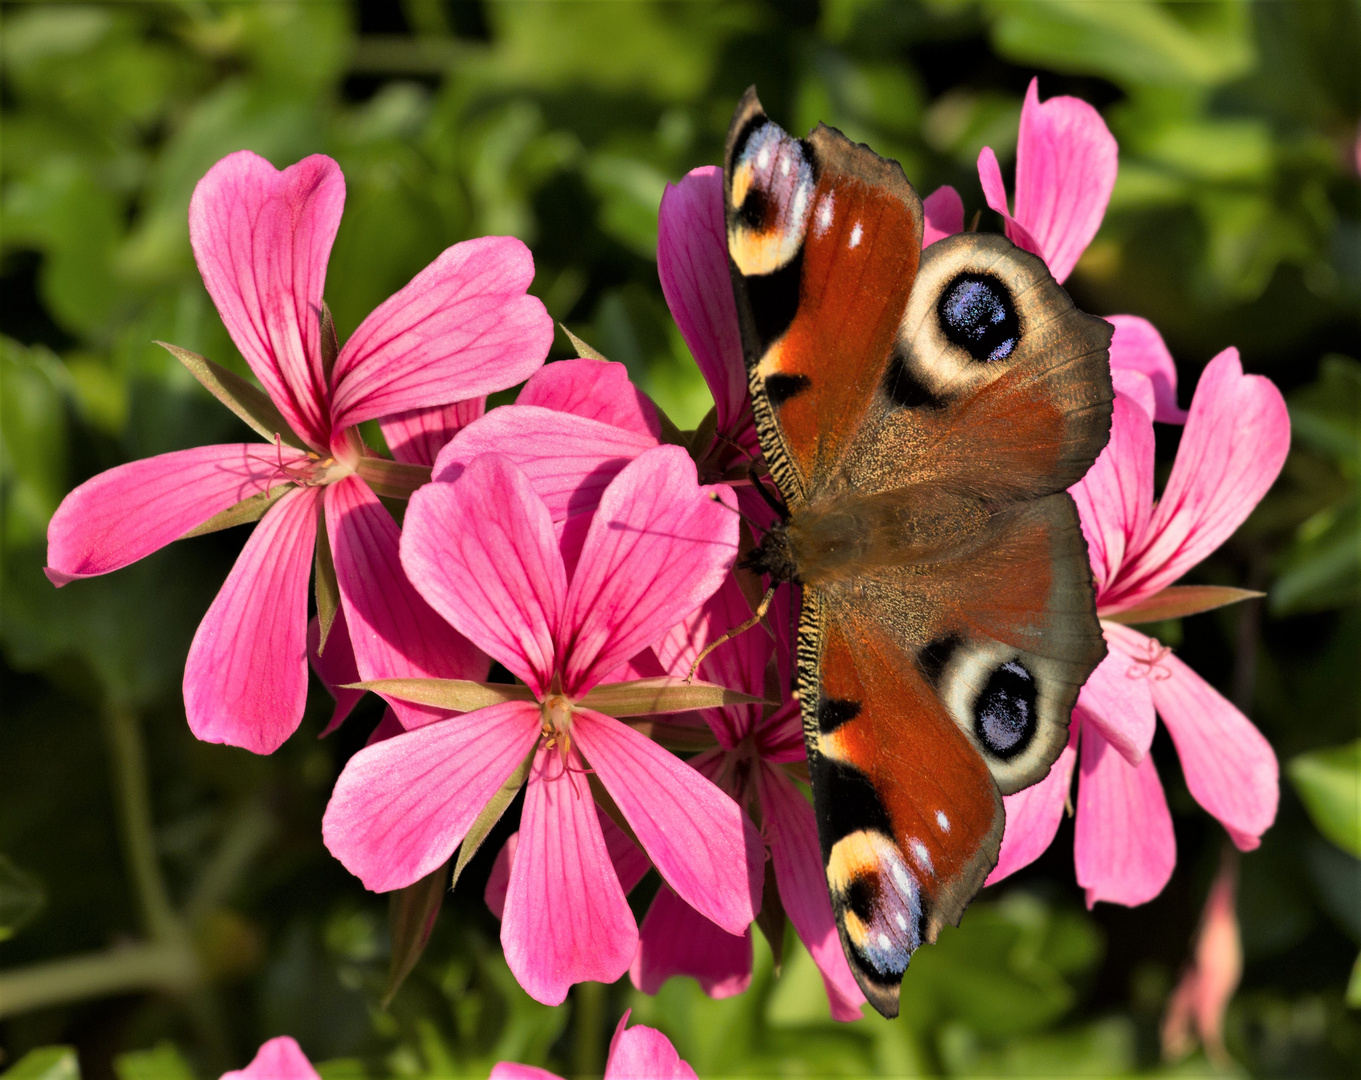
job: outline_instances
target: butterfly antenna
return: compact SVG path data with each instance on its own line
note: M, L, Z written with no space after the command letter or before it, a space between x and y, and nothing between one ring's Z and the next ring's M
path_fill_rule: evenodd
M738 515L740 520L747 524L749 527L759 534L764 532L765 526L751 518L738 507L727 506L717 494L711 494L710 497L712 501Z
M777 515L781 521L787 521L789 517L789 510L769 492L753 464L748 471L748 477L753 487L767 504Z
M720 637L704 647L693 662L685 680L686 684L692 682L699 665L712 652L723 644L757 625L765 616L771 604L776 586L771 586L766 592L753 615L747 620L726 632Z

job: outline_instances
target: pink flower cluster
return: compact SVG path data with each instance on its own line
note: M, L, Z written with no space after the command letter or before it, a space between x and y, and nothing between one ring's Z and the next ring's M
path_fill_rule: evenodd
M716 400L713 413L694 433L677 433L619 365L584 357L543 366L553 331L542 305L526 293L534 267L517 240L491 237L454 245L373 313L339 349L322 298L326 265L344 201L337 165L318 155L281 172L244 151L221 160L198 185L190 207L191 237L205 285L264 393L195 357L185 362L268 441L175 452L107 471L69 494L49 526L49 575L56 584L117 569L182 536L238 521L260 520L194 638L184 677L186 713L196 736L271 753L299 725L306 697L308 655L337 700L331 731L369 687L388 699L388 715L340 775L322 824L326 845L370 890L398 890L445 866L464 842L481 843L487 813L523 785L520 828L499 854L487 892L512 972L534 998L556 1005L575 982L630 977L647 993L675 974L693 975L715 997L741 992L752 978L752 923L766 902L790 921L822 972L833 1016L853 1020L865 1003L842 954L823 877L796 703L789 700L792 644L778 635L798 597L781 594L775 636L752 631L708 654L691 686L684 679L704 646L750 615L750 601L732 570L743 524L771 519L746 477L758 454L727 261L720 169L698 168L666 192L660 208L658 270L667 303ZM1177 409L1175 366L1155 328L1135 316L1116 316L1111 362L1118 392L1111 444L1074 492L1088 539L1109 653L1081 694L1069 746L1044 782L1007 798L1008 825L995 881L1035 859L1053 840L1080 754L1076 870L1090 900L1142 903L1161 891L1176 860L1169 813L1148 752L1157 712L1168 726L1194 795L1247 850L1275 817L1275 755L1248 721L1169 650L1127 626L1149 611L1204 611L1171 584L1231 535L1271 484L1289 445L1281 396L1267 380L1244 375L1232 348L1206 367L1188 414ZM979 156L981 186L1015 242L1040 255L1063 281L1099 228L1116 176L1116 143L1093 108L1068 97L1040 103L1033 83L1022 111L1014 215L991 149ZM1160 501L1153 502L1153 422L1186 423L1178 458ZM926 199L927 243L963 229L963 201L947 187ZM640 928L626 895L654 867L663 882ZM365 448L357 425L376 419L393 457ZM516 402L484 414L485 394L524 382ZM401 528L378 496L409 498ZM515 685L485 683L493 660L514 675ZM315 559L317 614L308 628L308 575Z

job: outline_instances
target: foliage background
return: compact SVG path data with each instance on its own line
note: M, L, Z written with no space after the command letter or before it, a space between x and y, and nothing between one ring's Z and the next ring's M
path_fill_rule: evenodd
M291 1032L327 1076L485 1074L500 1057L598 1073L612 1025L625 1006L665 1031L701 1074L1144 1074L1161 1070L1157 1026L1226 839L1190 799L1165 732L1153 748L1176 820L1179 866L1165 893L1146 907L1085 910L1072 876L1070 821L1039 863L979 898L962 925L913 961L900 1022L831 1023L813 967L792 939L778 978L759 939L757 975L747 995L711 1003L686 979L648 1000L626 986L580 988L556 1011L530 1002L507 973L481 892L498 832L444 906L429 950L388 1011L379 1009L389 950L386 899L368 894L322 848L318 822L335 775L379 717L372 699L329 741L316 741L330 702L316 687L301 732L269 759L194 741L185 726L178 684L190 636L245 537L240 529L178 544L134 567L55 592L40 574L46 521L66 490L98 470L173 448L244 438L244 430L151 340L167 339L243 369L193 268L185 212L194 182L223 154L247 146L282 166L318 150L340 161L350 192L326 292L342 335L446 245L474 234L516 233L535 249L538 293L554 316L618 361L685 427L707 410L706 390L663 306L655 270L656 208L665 183L715 161L734 101L754 81L772 115L797 132L823 119L899 161L923 194L948 181L993 230L972 163L985 143L1009 160L1025 85L1038 73L1042 96L1075 92L1100 108L1121 144L1120 178L1105 225L1068 285L1081 307L1152 318L1179 359L1184 405L1202 365L1229 343L1288 393L1296 439L1283 478L1252 520L1194 579L1269 589L1268 600L1157 627L1159 635L1251 714L1289 766L1278 823L1240 866L1245 978L1227 1018L1234 1068L1262 1076L1354 1076L1361 1065L1361 1018L1343 999L1361 936L1360 747L1295 758L1357 739L1361 645L1361 191L1354 151L1361 108L1361 5L1354 0L1284 3L1006 3L987 0L804 0L796 3L186 2L0 6L3 125L0 310L3 443L3 714L0 718L0 963L7 972L42 961L155 944L154 989L71 1001L0 1019L0 1068L49 1043L74 1045L86 1077L203 1078L246 1063L264 1038ZM1159 464L1170 464L1178 432L1160 429ZM1200 1056L1171 1071L1208 1070Z

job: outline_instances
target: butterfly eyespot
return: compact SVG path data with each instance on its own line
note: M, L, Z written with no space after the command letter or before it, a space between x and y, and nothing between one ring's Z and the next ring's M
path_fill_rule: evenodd
M845 837L834 846L826 869L832 894L839 903L846 940L861 965L873 979L887 983L899 982L922 938L922 897L918 879L907 865L896 844L881 832L861 831Z
M1009 660L993 671L974 705L974 720L975 734L988 751L1003 759L1012 758L1024 751L1033 737L1037 726L1037 691L1035 681L1030 672L1016 660Z
M948 340L966 350L975 361L994 362L1006 359L1015 350L1020 334L1019 320L1009 292L999 279L989 274L965 273L957 276L942 293L938 308L941 327Z

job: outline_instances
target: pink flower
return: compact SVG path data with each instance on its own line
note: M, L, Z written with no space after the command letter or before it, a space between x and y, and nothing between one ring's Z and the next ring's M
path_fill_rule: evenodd
M1110 443L1084 479L1073 487L1097 585L1097 605L1109 651L1081 691L1073 717L1071 741L1044 781L1005 799L1007 822L999 863L987 881L996 882L1035 859L1054 839L1080 749L1075 855L1078 882L1086 889L1088 904L1103 900L1132 905L1149 901L1163 889L1176 862L1171 817L1148 750L1159 714L1177 749L1192 796L1223 824L1239 849L1251 850L1275 817L1278 795L1278 765L1269 744L1245 717L1167 648L1125 624L1178 602L1178 592L1165 589L1229 538L1272 484L1288 452L1289 422L1283 398L1269 379L1244 375L1235 348L1213 358L1199 380L1174 466L1161 499L1153 503L1153 434L1151 417L1125 395L1117 393ZM1184 613L1215 605L1182 602Z
M1117 171L1117 144L1097 111L1087 103L1073 97L1058 97L1041 104L1038 97L1038 79L1032 79L1022 108L1017 149L1015 215L1008 210L1005 187L994 151L985 146L978 159L979 178L989 206L1004 217L1006 235L1017 245L1043 258L1058 282L1063 283L1098 230L1113 190Z
M831 909L812 807L785 765L804 766L802 776L806 784L806 756L798 704L785 695L783 706L737 705L702 711L720 746L692 758L690 764L749 810L760 823L779 895L766 897L766 903L778 902L821 971L834 1019L857 1020L865 1000L846 962ZM743 992L751 980L751 930L738 937L711 923L663 885L642 923L638 953L630 972L635 987L653 995L671 975L691 975L711 997L720 998ZM788 643L779 631L791 625L788 588L769 615L769 624L780 636L779 645L759 627L737 636L708 655L698 669L702 679L760 696L767 686L789 687L792 662ZM751 610L735 578L730 578L705 605L671 631L656 649L665 668L674 674L687 675L700 648L747 618Z
M1218 1068L1225 1068L1233 1063L1224 1044L1223 1027L1225 1013L1241 978L1243 961L1241 938L1235 908L1237 870L1235 854L1230 849L1211 888L1196 936L1192 960L1169 1000L1161 1031L1163 1053L1166 1060L1175 1061L1189 1054L1194 1045L1193 1027L1205 1049L1207 1057Z
M234 342L266 390L282 426L271 445L235 444L179 451L114 468L68 494L49 525L49 577L57 584L118 569L177 539L243 500L271 491L277 498L255 529L195 636L186 664L184 691L188 723L199 738L268 753L277 748L300 723L307 689L307 591L318 526L324 521L345 617L339 649L353 648L358 673L367 679L406 674L477 676L486 661L429 610L402 575L397 558L398 528L366 479L383 476L382 464L361 445L356 425L381 417L400 461L428 464L439 434L481 411L480 403L444 405L515 384L541 365L551 340L552 325L540 301L524 294L534 271L528 250L513 238L483 238L454 245L367 318L336 356L323 346L322 297L327 261L343 208L345 183L336 162L318 154L280 172L255 154L243 150L219 161L196 186L189 212L191 240L203 279Z
M320 1080L320 1076L303 1053L297 1042L290 1036L280 1036L263 1043L252 1062L245 1069L230 1071L223 1074L220 1080Z
M669 886L709 918L736 933L745 928L759 904L763 855L759 838L737 804L692 769L629 726L581 703L585 696L697 607L722 583L736 554L737 517L727 488L698 486L694 466L679 447L657 447L637 457L605 488L594 516L577 515L586 527L555 527L548 507L523 471L498 454L477 457L454 482L429 484L412 496L402 536L402 563L423 597L452 625L522 680L533 700L515 700L433 722L367 747L350 760L337 783L322 825L327 847L372 890L406 887L445 863L500 785L532 754L516 856L510 871L501 936L509 967L530 994L544 1003L560 1004L572 984L587 979L612 982L626 971L637 947L637 928L610 859L591 792L599 782Z
M604 1080L695 1080L696 1075L693 1069L681 1059L668 1039L656 1029L640 1025L625 1030L631 1010L627 1010L621 1018L612 1039L604 1073ZM556 1075L540 1068L502 1061L492 1069L489 1080L560 1080Z

